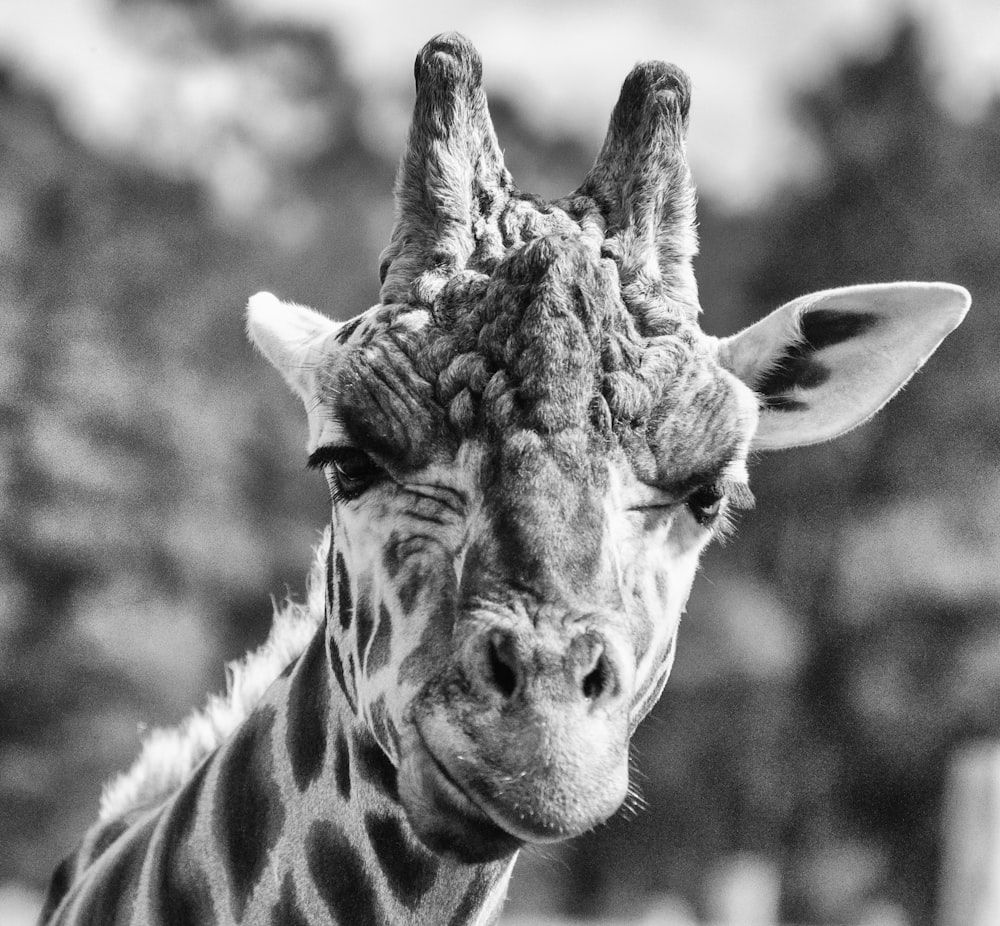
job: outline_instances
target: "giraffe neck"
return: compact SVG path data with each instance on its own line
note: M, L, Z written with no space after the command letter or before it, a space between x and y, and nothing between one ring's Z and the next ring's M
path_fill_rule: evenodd
M357 720L331 672L324 620L300 657L289 665L237 732L211 755L169 801L135 820L88 869L50 923L195 923L372 924L397 923L486 924L496 920L515 858L469 866L429 852L415 838L397 798L395 770L364 725Z

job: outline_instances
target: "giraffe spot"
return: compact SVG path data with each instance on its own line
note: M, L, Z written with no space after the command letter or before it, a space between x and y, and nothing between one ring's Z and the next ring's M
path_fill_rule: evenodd
M357 681L354 657L353 653L349 653L347 657L347 672L349 684L352 691L357 692Z
M429 854L408 837L399 820L393 816L370 813L365 816L365 827L377 859L386 877L388 885L397 899L409 909L413 910L433 884L437 875L438 862Z
M314 636L297 663L297 668L289 688L287 704L286 745L293 777L299 790L304 791L321 772L326 754L329 713L329 691L324 652L324 636L322 628Z
M356 702L352 690L348 688L344 673L343 666L338 645L332 633L324 628L323 632L326 636L329 662L330 666L339 687L343 693L352 712L357 713Z
M86 864L90 864L99 857L116 842L119 837L128 830L128 822L124 819L117 819L110 822L104 826L93 841L90 856Z
M132 834L127 843L122 845L99 881L91 884L76 920L82 926L123 926L131 922L142 868L148 846L157 821L153 818Z
M188 874L182 887L164 895L163 926L186 926L190 924L213 926L218 923L210 887L206 876L200 869L194 868Z
M355 732L354 745L355 768L361 778L394 801L398 803L398 773L385 753L366 729Z
M353 615L353 603L349 577L343 557L339 551L335 555L335 567L337 586L337 611L341 628L346 631L351 626Z
M381 907L375 888L359 854L344 834L328 821L316 821L310 828L305 839L305 850L308 867L317 891L327 907L333 923L357 926L383 926L388 921Z
M215 793L216 807L213 821L214 831L229 878L231 888L230 905L234 919L241 920L248 900L280 835L284 823L285 811L273 774L272 737L275 709L268 707L255 712L237 731L223 760Z
M397 595L403 612L408 615L412 613L421 590L425 582L422 570L417 568L411 569L409 573L397 587Z
M336 603L336 580L337 574L335 556L336 553L332 536L327 550L325 575L326 585L326 613L331 614L335 613Z
M381 603L379 609L379 620L368 655L367 668L369 675L373 675L381 669L388 663L391 653L391 645L392 633L391 616L385 604Z
M74 852L62 860L55 870L50 880L44 900L38 922L42 924L46 923L67 894L72 886L78 852Z
M290 873L286 873L282 883L281 891L278 900L273 906L271 914L271 926L309 926L308 920L300 907L296 893L294 882Z
M390 536L383 550L383 566L389 579L395 579L398 575L402 566L404 558L401 553L400 546L405 537L397 532L393 532Z
M188 841L193 831L197 816L196 812L209 767L206 761L182 787L169 810L158 841L152 851L150 864L152 875L147 901L149 905L147 916L150 923L166 926L194 923L212 924L217 921L210 890L206 878L193 857Z
M359 595L355 608L357 652L362 665L365 666L365 653L371 640L375 627L374 617L370 600L367 595Z
M349 802L351 791L351 777L349 752L346 737L342 730L338 730L334 746L335 758L335 777L338 792L343 801Z

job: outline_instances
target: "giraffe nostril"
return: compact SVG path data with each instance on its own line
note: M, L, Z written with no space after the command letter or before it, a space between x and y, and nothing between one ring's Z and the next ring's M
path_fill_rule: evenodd
M518 689L519 683L518 661L513 643L508 636L498 633L492 633L489 638L487 667L491 684L505 699L510 700Z
M579 692L592 706L605 705L615 700L621 689L621 677L618 666L606 642L599 634L588 632L578 636L571 647L569 656L572 676Z
M583 677L581 687L584 697L589 701L597 700L604 692L608 685L610 672L606 657L602 653L593 669Z
M565 650L545 645L529 635L520 635L511 629L494 627L484 631L476 645L469 678L480 694L504 709L526 707L564 698L583 704L587 710L611 710L622 694L622 672L613 650L600 633L589 631L576 635Z

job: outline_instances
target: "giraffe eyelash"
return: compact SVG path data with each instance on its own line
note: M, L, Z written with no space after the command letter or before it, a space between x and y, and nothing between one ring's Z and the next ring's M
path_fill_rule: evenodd
M724 485L724 490L727 501L715 522L712 526L713 538L722 543L735 534L738 524L740 512L751 510L755 507L756 500L748 485L744 482L731 482Z
M320 470L327 466L332 465L335 460L336 456L342 448L331 446L322 446L313 451L306 460L306 468L310 470Z
M721 486L729 502L729 508L741 511L752 510L756 504L755 496L747 483L740 481L724 481Z
M357 448L332 445L327 445L316 449L311 453L307 461L307 467L311 469L322 469L326 474L332 498L335 503L352 501L385 477L385 470L365 452Z
M738 519L737 514L738 509L731 506L722 510L719 516L711 527L712 534L712 538L723 544L736 532Z

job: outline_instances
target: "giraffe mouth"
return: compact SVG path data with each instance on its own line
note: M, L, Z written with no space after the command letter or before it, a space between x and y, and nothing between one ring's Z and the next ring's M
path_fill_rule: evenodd
M513 832L478 802L437 757L417 729L413 746L403 763L400 779L400 797L412 825L423 842L434 851L453 856L466 863L481 863L509 856L524 844L525 839Z
M571 775L566 780L553 780L543 767L523 767L519 773L497 757L470 758L477 750L446 751L447 761L429 743L419 723L413 726L414 735L400 770L400 797L415 831L429 848L458 857L462 861L482 862L508 856L526 843L539 844L561 841L585 831L607 817L619 806L622 798L613 787L604 800L590 802L598 809L580 811L587 799L577 792Z

